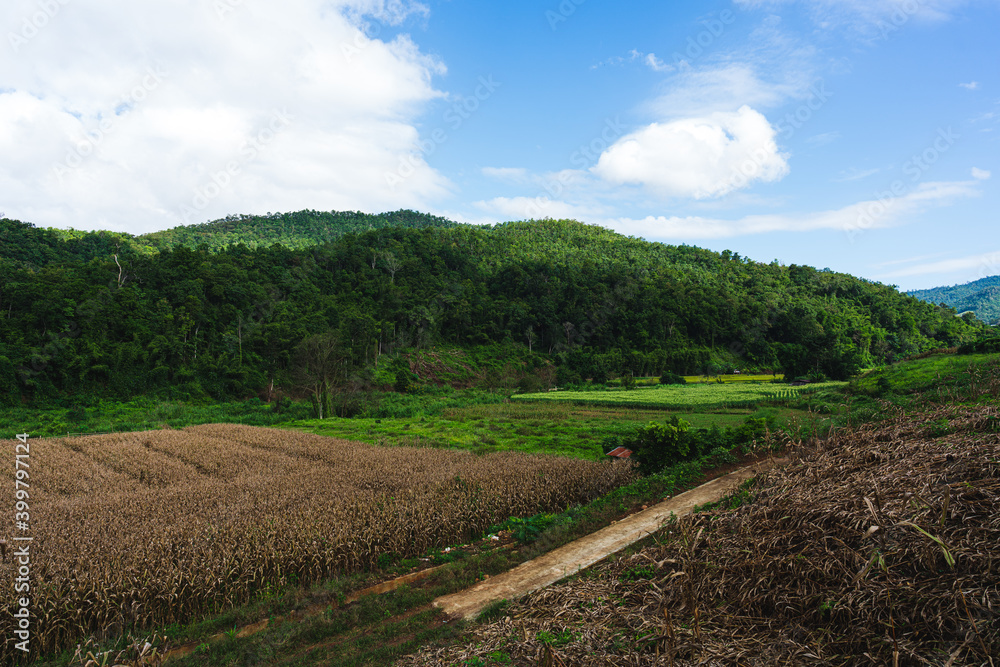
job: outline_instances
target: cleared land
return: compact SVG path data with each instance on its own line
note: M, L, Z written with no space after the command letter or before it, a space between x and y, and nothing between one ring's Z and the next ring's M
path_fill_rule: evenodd
M1000 537L1000 411L994 406L944 408L913 414L897 414L879 424L839 432L822 443L793 451L790 464L764 474L714 510L688 516L660 533L653 545L598 566L565 583L540 590L509 606L497 621L474 628L462 645L430 648L397 663L401 665L472 665L523 664L609 665L784 664L835 665L862 664L990 664L1000 652L1000 561L995 556Z
M480 453L510 451L568 456L592 460L604 460L601 440L608 436L621 436L632 428L667 416L663 410L624 406L578 405L568 402L541 402L514 401L507 403L497 403L448 408L439 415L419 418L399 418L332 420L299 420L288 426L306 432L384 445L420 446L465 449ZM684 419L697 428L737 426L753 411L745 408L717 408L697 413L684 412ZM791 411L783 411L782 418L791 417Z
M468 452L402 447L384 448L288 431L233 425L210 425L183 429L30 441L32 616L32 651L47 653L71 646L87 635L108 636L178 623L271 593L288 584L303 584L376 565L381 555L410 556L466 540L508 517L560 510L608 492L634 478L628 465L509 453L478 456ZM15 657L13 626L14 596L6 597L2 658L8 663ZM0 494L0 504L14 507L13 465ZM0 568L0 588L13 590L14 567ZM12 545L12 525L1 535Z
M492 578L471 588L435 600L434 605L452 617L473 620L487 605L504 599L511 600L549 585L569 575L574 574L656 532L675 517L685 516L697 506L716 501L748 479L771 467L771 462L765 461L718 478L627 517L616 523L525 563L501 575Z
M729 382L725 383L706 383L682 385L663 385L651 387L638 387L632 390L618 389L599 391L559 391L511 396L511 401L569 401L575 403L641 408L678 409L701 409L713 407L743 407L765 402L790 400L798 398L804 387L790 387L767 383ZM846 382L827 382L808 385L808 390L819 390L845 386Z

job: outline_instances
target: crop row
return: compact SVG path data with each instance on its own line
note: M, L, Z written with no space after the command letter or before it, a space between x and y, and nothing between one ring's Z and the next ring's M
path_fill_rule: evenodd
M253 598L288 584L305 584L375 566L380 555L391 552L404 557L467 540L506 518L559 510L605 493L632 479L630 465L506 453L477 456L467 452L426 448L378 447L306 434L238 425L211 425L180 430L31 441L32 560L31 564L32 656L67 648L87 635L103 636L183 622ZM15 655L13 627L4 627L3 661L10 662ZM14 569L8 561L0 570L0 589L12 591ZM9 479L0 495L1 506L13 507L13 481ZM12 623L13 600L7 603L4 625Z

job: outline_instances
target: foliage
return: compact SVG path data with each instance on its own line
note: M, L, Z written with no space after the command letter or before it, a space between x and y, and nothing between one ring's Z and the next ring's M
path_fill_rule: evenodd
M718 463L732 463L736 461L733 452L751 453L768 441L769 434L779 428L775 412L748 416L739 426L720 428L715 424L710 428L693 429L689 423L674 415L661 422L651 422L635 430L621 441L624 446L632 450L632 458L638 462L640 471L646 474L658 473L672 465L710 454Z
M641 471L647 474L660 471L668 465L687 459L698 454L697 450L692 448L692 439L689 435L690 424L676 416L671 416L661 423L652 422L640 428L630 437L624 440L624 446L632 450L633 456L638 462Z
M982 321L993 324L1000 323L1000 276L990 276L966 284L922 290L909 291L908 294L928 303L945 305L960 313L971 312Z
M119 234L44 230L16 221L0 220L0 403L38 403L83 395L123 399L146 393L173 400L246 398L282 390L303 393L300 352L313 337L335 336L353 369L373 368L381 355L405 352L421 383L477 384L509 391L615 377L713 373L738 367L746 371L785 369L790 376L818 373L844 379L862 366L875 366L938 347L956 346L979 338L983 324L899 293L894 288L808 267L755 263L729 253L647 242L569 220L542 220L473 228L407 211L381 215L305 212L254 217L244 216L137 238ZM417 362L428 349L478 349L503 350L501 356L450 374L424 373ZM338 390L344 414L362 409L359 398Z
M966 343L958 348L958 354L996 354L1000 353L1000 337L992 337Z
M682 376L670 371L666 371L659 377L659 383L664 385L673 384L686 384L686 379Z

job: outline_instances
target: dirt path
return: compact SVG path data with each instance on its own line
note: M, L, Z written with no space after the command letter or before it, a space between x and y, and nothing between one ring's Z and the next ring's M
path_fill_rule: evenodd
M708 482L694 489L680 494L570 543L465 590L436 599L433 604L454 618L472 619L489 604L502 599L512 600L580 571L653 533L665 524L673 514L679 517L689 513L694 507L718 500L741 483L780 462L766 460Z

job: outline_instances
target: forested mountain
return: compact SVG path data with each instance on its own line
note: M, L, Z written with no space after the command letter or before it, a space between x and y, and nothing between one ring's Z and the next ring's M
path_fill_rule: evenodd
M92 232L70 229L44 229L16 220L0 219L0 258L36 268L52 263L77 260L86 262L94 258L108 258L126 248L142 255L183 246L194 249L203 244L212 252L242 244L250 249L265 248L276 243L288 248L300 249L331 242L347 234L389 228L454 227L456 223L440 217L408 210L374 214L355 212L325 212L305 210L291 213L270 213L263 216L241 215L205 223L178 227L139 236L105 231Z
M270 213L265 216L248 215L230 216L224 219L206 223L179 227L140 236L138 242L161 250L184 246L194 249L204 243L213 251L242 244L251 249L267 247L276 243L288 248L299 249L334 241L348 233L358 233L377 229L394 228L451 227L457 224L444 218L408 210L376 214L349 211L345 212L326 212L308 210L291 213Z
M1000 324L1000 276L991 276L965 284L946 287L940 287L923 290L909 291L910 295L927 302L937 304L946 304L960 312L972 311L982 321L992 324Z
M622 373L700 372L711 365L730 363L742 368L783 368L788 374L820 373L840 379L863 366L977 338L982 323L955 317L955 310L925 303L880 284L804 266L755 263L732 253L652 243L572 221L543 220L474 228L466 225L394 226L343 235L332 242L301 249L272 245L254 250L239 244L213 253L207 243L194 249L182 245L152 253L113 235L64 240L42 230L7 225L0 260L0 401L155 392L175 396L252 396L272 381L287 388L301 385L302 368L316 362L312 343L319 336L332 344L325 357L353 373L370 366L377 355L405 348L433 346L521 345L556 364L564 379Z

